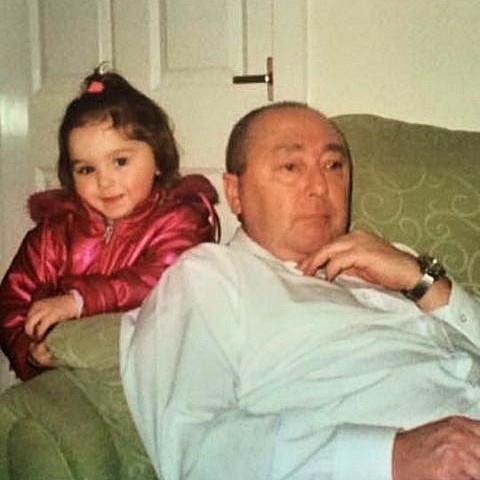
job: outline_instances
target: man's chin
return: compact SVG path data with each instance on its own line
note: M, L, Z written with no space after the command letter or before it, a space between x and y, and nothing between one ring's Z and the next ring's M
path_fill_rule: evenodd
M304 232L299 243L306 255L314 254L324 247L332 242L341 235L333 233L326 233L324 230L320 232L316 231L310 233Z

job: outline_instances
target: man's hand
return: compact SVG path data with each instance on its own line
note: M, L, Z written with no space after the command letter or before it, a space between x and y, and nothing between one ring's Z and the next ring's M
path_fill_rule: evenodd
M48 349L45 340L40 342L31 342L29 345L28 360L33 366L40 367L49 367L53 366L53 358L51 354Z
M393 480L480 480L480 422L463 417L451 417L413 429L398 433L394 442L393 455Z
M299 264L299 268L307 275L314 275L317 269L321 267L325 268L326 278L332 282L339 274L343 273L359 277L365 280L385 287L392 290L399 290L411 287L421 276L417 262L413 256L395 248L387 241L377 236L360 230L356 230L340 237L333 242L325 246Z
M77 309L77 305L72 294L68 294L42 299L34 302L27 314L25 325L25 333L36 342L40 342L44 337L50 327L62 321L69 320L76 317Z
M393 291L399 291L413 288L422 276L419 266L414 256L398 249L385 240L375 235L360 230L356 230L339 238L303 260L298 266L305 275L314 275L317 269L323 267L325 271L327 280L332 281L341 273L355 276ZM451 287L448 280L443 279L436 282L417 305L424 311L430 311L448 303Z

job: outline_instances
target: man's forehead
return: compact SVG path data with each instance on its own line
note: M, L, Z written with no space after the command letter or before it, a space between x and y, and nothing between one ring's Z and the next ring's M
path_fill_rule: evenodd
M338 133L329 120L319 112L306 108L298 108L287 107L264 111L252 122L250 133L254 135L275 134L288 136L290 133L292 136L308 131L317 131L319 136L329 135L333 138L339 137Z
M251 126L250 134L258 140L264 139L268 139L278 144L278 148L298 149L302 148L306 141L317 140L338 149L340 147L344 148L344 143L343 139L337 130L328 119L318 112L305 108L284 108L266 111L262 113Z
M306 150L306 144L299 142L281 142L273 145L272 150L274 153L278 152L293 153L298 152L302 152ZM324 151L337 152L342 154L346 154L347 150L340 138L338 141L330 142L322 144L322 150Z

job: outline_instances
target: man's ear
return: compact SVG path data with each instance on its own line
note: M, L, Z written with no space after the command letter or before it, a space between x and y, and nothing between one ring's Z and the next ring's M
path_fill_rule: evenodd
M240 180L238 175L229 173L224 173L223 178L223 185L226 199L233 214L237 216L242 213L241 202L239 192L239 182Z

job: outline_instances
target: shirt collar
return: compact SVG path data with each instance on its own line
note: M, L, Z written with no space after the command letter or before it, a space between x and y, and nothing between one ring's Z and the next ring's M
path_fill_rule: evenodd
M292 260L281 260L275 256L255 241L246 233L244 229L240 225L237 229L228 244L231 247L247 251L258 257L268 261L269 263L273 263L281 266L289 270L302 275L302 273L296 266L296 262Z
M297 263L292 260L282 261L252 239L241 226L239 226L228 243L230 247L246 251L272 264L301 276L303 276L303 272L297 268ZM353 277L345 274L340 274L338 278L343 278L356 284L367 284L369 283L357 277ZM319 269L316 274L315 277L322 279L326 278L324 269Z

